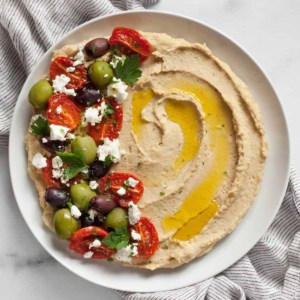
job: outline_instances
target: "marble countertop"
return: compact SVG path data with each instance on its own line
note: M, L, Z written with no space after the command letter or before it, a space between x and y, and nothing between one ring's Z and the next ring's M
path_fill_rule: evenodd
M296 0L285 1L279 0L263 0L259 1L237 0L212 0L208 1L192 0L162 0L159 4L150 8L157 10L161 10L183 14L197 19L222 31L232 38L250 53L268 75L273 83L283 105L288 122L291 140L292 164L300 171L300 155L296 155L300 148L300 119L297 112L300 112L300 99L296 92L299 85L300 55L300 41L299 37L300 19L300 2ZM89 300L98 299L121 299L114 291L100 287L83 280L67 270L48 255L31 234L20 213L14 198L9 176L8 156L7 149L0 147L0 180L1 202L0 233L1 238L0 249L0 273L1 299L28 299L32 300L41 299L65 299L80 300L87 296Z

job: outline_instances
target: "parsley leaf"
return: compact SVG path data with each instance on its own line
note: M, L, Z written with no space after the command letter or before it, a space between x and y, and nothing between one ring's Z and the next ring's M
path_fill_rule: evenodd
M103 115L106 116L111 115L109 116L113 115L114 111L114 107L110 104L107 104L107 106L104 110Z
M31 130L33 134L40 135L49 135L50 131L49 125L46 119L41 116L39 116L34 122L31 127Z
M137 81L140 77L142 73L142 72L139 68L139 56L137 55L133 55L133 56L125 58L124 62L120 61L117 64L115 68L115 72L118 78L122 80L123 82L128 83L133 83Z
M127 226L120 226L122 227L117 227L116 226L115 231L111 231L107 237L102 240L102 243L109 247L109 248L119 250L126 247L128 245L129 241L129 237L127 229Z
M114 156L108 155L107 157L106 155L104 162L103 162L105 167L107 167L111 165L116 159Z
M79 173L88 167L85 163L82 156L80 149L76 149L75 148L74 153L68 152L56 152L56 156L57 155L61 158L63 162L68 164L68 165L64 170L64 175L67 179L71 179L77 175Z
M110 187L110 178L108 178L108 179L105 186L104 191L107 191Z

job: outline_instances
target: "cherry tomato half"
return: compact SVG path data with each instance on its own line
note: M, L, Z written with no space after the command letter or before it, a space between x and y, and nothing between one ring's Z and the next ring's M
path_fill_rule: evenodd
M117 45L121 46L119 50L123 54L135 53L139 54L140 57L142 61L146 60L151 54L153 50L152 45L140 34L136 31L132 29L123 27L116 27L113 31L111 36L109 40L110 45L112 46Z
M109 112L113 111L114 112L108 114L107 112L106 116L102 119L102 121L94 126L89 125L89 129L88 133L96 142L100 142L101 141L105 138L109 138L111 140L118 138L120 132L122 127L123 115L123 110L122 108L115 100L111 99L103 99L99 104L99 105L104 101L108 106Z
M65 126L72 130L76 128L79 124L81 120L80 112L79 108L75 105L73 101L69 99L67 95L60 93L52 95L48 102L48 108L46 113L46 117L50 124ZM60 107L62 112L57 113L57 108Z
M138 252L137 256L134 257L137 258L148 258L152 256L156 251L158 247L159 243L158 233L157 232L155 227L149 219L145 217L143 217L131 228L141 235L141 239L138 243Z
M61 75L64 74L71 79L69 83L65 86L69 89L76 89L74 90L81 88L86 84L87 80L87 72L85 68L81 65L75 67L75 71L73 72L68 72L66 69L69 67L73 67L73 63L72 60L67 57L57 57L51 62L50 67L50 72L49 70L51 80L54 80L57 75Z
M101 178L99 182L99 194L111 194L116 201L117 201L119 205L125 208L128 208L128 203L131 201L136 204L142 197L144 191L144 187L142 181L135 176L131 174L127 173L112 173ZM139 181L137 185L134 188L126 185L125 182L130 177ZM126 191L125 195L121 196L116 192L122 187L124 187Z
M101 245L96 247L89 248L89 246L95 239L99 239L100 241L104 238L108 236L108 232L103 229L99 227L94 226L91 226L80 229L73 234L69 245L69 249L79 254L84 255L86 252L91 251L94 253L92 258L97 259L103 259L110 258L115 252L115 250L109 248L105 245L101 243Z
M47 166L44 168L42 170L43 177L47 185L48 186L57 187L61 187L61 183L59 179L56 179L52 177L52 157L48 157L50 158L47 158Z

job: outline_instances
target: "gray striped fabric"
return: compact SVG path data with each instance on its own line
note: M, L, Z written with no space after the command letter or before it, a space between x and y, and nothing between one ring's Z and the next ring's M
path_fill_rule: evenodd
M131 293L116 291L123 297L127 299L244 299L300 299L300 224L299 220L300 202L300 180L292 169L288 189L282 206L275 220L269 229L253 249L244 257L229 269L215 277L200 283L178 290L155 293ZM154 4L160 0L90 0L74 1L44 0L10 0L1 2L0 30L0 145L7 145L11 118L16 100L27 75L45 51L65 33L82 23L98 16L128 9L142 9L144 4Z
M47 49L55 43L62 35L81 24L96 17L124 10L134 10L143 9L143 5L149 5L157 3L160 0L84 0L78 1L64 0L8 0L6 1L1 1L0 8L0 107L0 146L6 146L8 143L8 137L14 106L26 77L31 71L35 64Z

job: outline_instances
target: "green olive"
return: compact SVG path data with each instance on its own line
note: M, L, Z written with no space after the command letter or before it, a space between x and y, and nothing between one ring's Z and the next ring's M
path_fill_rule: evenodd
M56 233L59 238L66 239L70 239L73 233L79 229L79 222L73 217L72 216L70 210L66 208L62 209L57 210L54 216L54 228Z
M73 141L72 139L71 146L72 152L76 152L76 149L79 149L82 155L83 159L86 164L90 164L95 160L97 152L97 146L93 138L87 135L85 136L77 136Z
M110 82L113 77L113 71L111 67L108 62L102 61L97 61L91 65L89 69L89 73L92 83L94 83L100 90L104 87Z
M122 226L127 226L128 224L128 218L127 211L124 209L120 207L116 207L107 215L105 220L105 224L107 227L114 228Z
M49 98L53 95L53 90L51 84L46 80L40 80L32 86L29 92L29 101L35 108L40 109L45 107L47 103Z
M81 183L79 184L75 184L70 187L70 194L71 198L73 201L74 205L75 205L83 212L84 212L88 209L90 202L91 199L97 195L86 183Z

